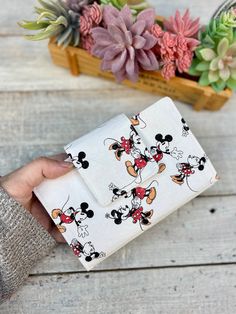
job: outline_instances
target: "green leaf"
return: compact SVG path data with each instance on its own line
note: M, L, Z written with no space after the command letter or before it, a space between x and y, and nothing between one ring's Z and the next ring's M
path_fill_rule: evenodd
M39 23L35 21L22 21L17 24L23 28L30 30L38 30L46 28L49 25L48 22L39 22Z
M221 79L219 80L218 81L211 84L212 88L217 92L220 92L225 89L226 85L226 83L222 80Z
M218 55L222 57L225 56L226 53L229 47L229 42L227 38L222 38L217 47L217 51Z
M196 56L199 60L203 60L203 59L200 52L201 49L197 48L199 49L197 49L194 51Z
M232 90L236 91L236 80L235 80L232 78L230 78L226 83L228 88L232 89Z
M217 82L219 79L219 71L209 71L208 76L209 82L212 83Z
M203 60L208 61L209 61L213 60L216 56L216 54L213 49L209 48L204 48L200 50L200 53L203 59Z
M189 74L193 76L200 76L201 74L202 73L196 70L196 66L198 65L200 61L196 58L194 59L193 59L192 63L188 71Z
M64 16L62 16L58 17L55 21L51 21L51 25L52 24L60 25L61 24L65 26L66 28L68 26L68 22Z
M202 61L196 66L196 70L201 72L204 71L209 70L210 63L207 61Z
M204 71L206 72L203 72L199 80L199 84L202 86L208 86L210 83L208 77L208 71Z

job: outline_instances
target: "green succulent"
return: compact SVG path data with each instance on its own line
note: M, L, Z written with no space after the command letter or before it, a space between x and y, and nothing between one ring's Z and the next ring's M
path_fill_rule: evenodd
M213 48L217 45L222 38L226 38L231 42L235 40L236 38L236 30L235 32L236 24L236 16L235 12L232 8L231 10L223 12L217 17L213 19L211 19L210 23L206 26L205 30L200 32L200 38L199 38L202 44L202 46L206 47Z
M203 48L198 51L198 57L194 59L190 69L190 74L200 76L199 84L203 86L211 85L215 91L219 92L227 87L233 90L236 90L236 42L231 44L227 38L222 38L215 49L209 48Z
M128 5L132 11L134 15L136 15L141 11L149 7L149 4L144 0L100 0L100 3L106 5L110 4L120 10L123 9L121 8L127 4L129 4Z
M41 40L53 37L55 37L57 44L61 46L65 47L69 45L78 46L80 41L79 24L79 14L75 13L74 11L70 10L66 3L61 0L37 0L42 7L35 7L35 11L38 16L36 20L32 21L27 21L25 20L19 23L20 26L26 29L36 31L40 31L36 34L32 35L26 35L25 37L30 40Z

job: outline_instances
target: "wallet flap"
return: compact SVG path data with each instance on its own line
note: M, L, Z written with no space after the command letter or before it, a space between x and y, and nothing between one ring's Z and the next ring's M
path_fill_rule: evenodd
M80 173L83 179L99 203L103 206L109 205L113 201L120 197L124 191L129 192L134 188L153 176L157 173L157 165L154 159L151 155L143 140L129 119L123 114L121 114L103 124L99 127L66 146L65 149L67 153Z

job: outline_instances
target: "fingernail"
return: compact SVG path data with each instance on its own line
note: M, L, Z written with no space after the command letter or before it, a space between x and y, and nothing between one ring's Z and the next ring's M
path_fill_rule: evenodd
M69 168L69 169L74 167L73 163L64 161L62 161L59 163L61 167L65 168Z

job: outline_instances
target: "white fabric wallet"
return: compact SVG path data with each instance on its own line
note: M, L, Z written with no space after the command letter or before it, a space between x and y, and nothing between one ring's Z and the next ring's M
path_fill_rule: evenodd
M87 270L91 270L97 264L149 228L217 182L217 174L212 164L170 98L164 98L130 119L123 114L119 115L66 146L65 150L75 167L69 174L54 180L46 180L33 191L44 206L75 254Z

